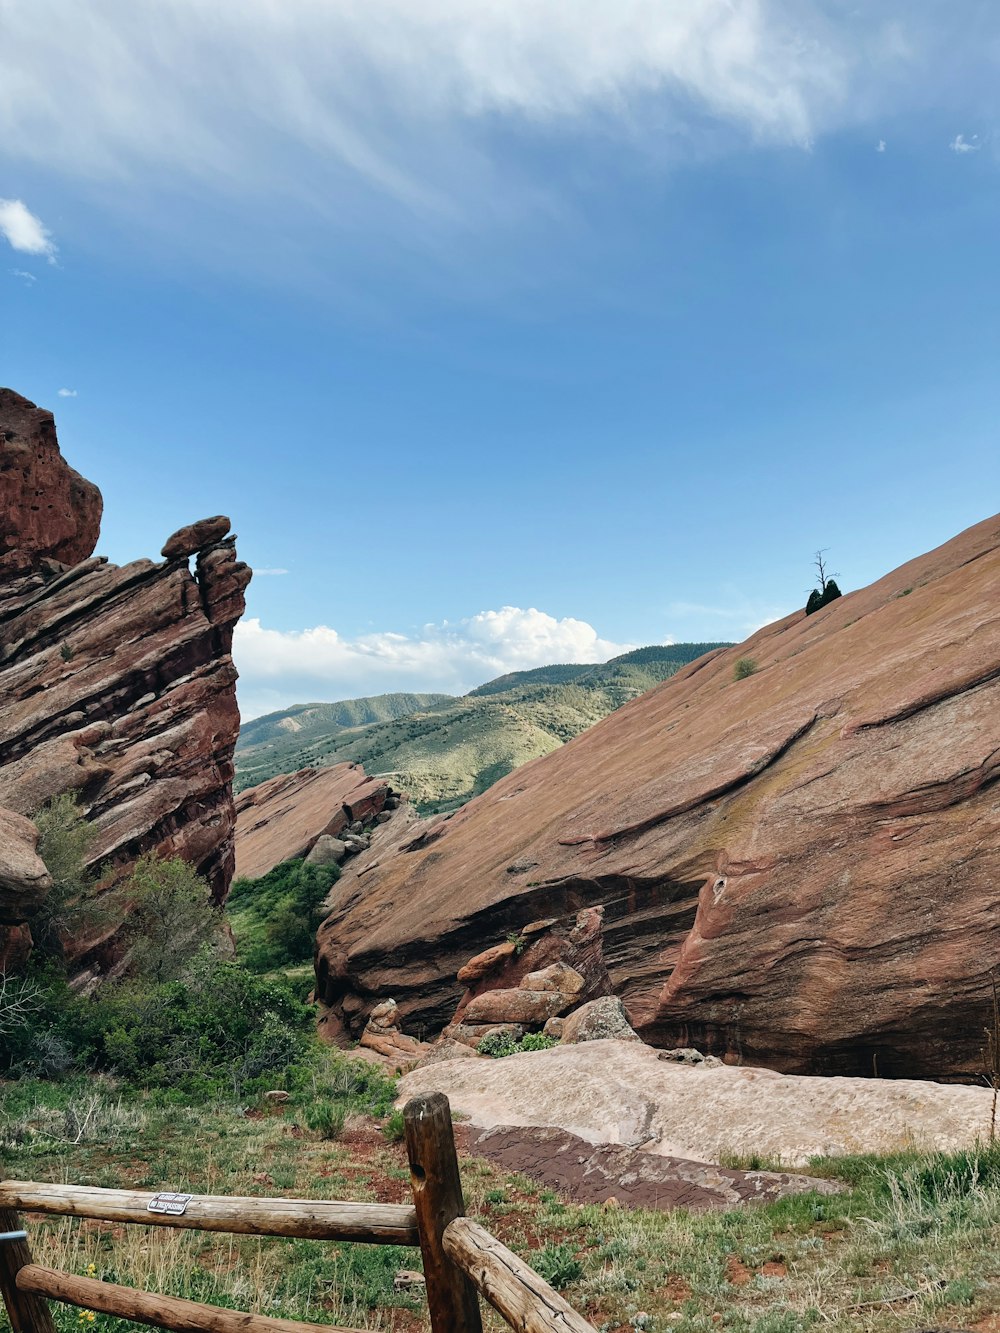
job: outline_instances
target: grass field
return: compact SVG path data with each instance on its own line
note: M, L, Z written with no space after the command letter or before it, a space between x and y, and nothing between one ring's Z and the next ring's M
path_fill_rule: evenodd
M811 1195L725 1213L647 1212L568 1205L523 1177L511 1176L478 1159L462 1163L468 1210L548 1277L601 1329L705 1333L718 1327L745 1333L796 1333L797 1329L908 1329L938 1325L1000 1330L1000 1152L987 1149L953 1156L818 1161L817 1172L842 1178L846 1192L833 1198ZM396 1123L370 1112L386 1090L353 1075L354 1062L331 1053L307 1086L284 1105L189 1107L123 1090L108 1077L0 1084L0 1172L4 1177L212 1193L407 1201L407 1166ZM214 1304L296 1318L406 1332L425 1326L422 1297L393 1288L398 1269L419 1269L419 1253L412 1249L235 1237L33 1217L28 1228L38 1262ZM88 1325L103 1333L119 1333L125 1322L56 1306L60 1333ZM329 1119L315 1113L317 1104L340 1106L347 1117L339 1138L327 1138Z

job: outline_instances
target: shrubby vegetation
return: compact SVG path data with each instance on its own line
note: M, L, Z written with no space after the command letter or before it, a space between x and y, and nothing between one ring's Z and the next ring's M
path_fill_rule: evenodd
M40 850L56 885L31 929L44 944L35 950L23 975L0 978L0 1074L62 1079L84 1071L102 1071L167 1100L246 1099L279 1082L295 1085L308 1077L315 1044L312 1012L285 977L262 977L231 958L220 909L213 905L207 883L185 861L146 855L139 860L127 880L101 895L96 909L89 896L95 879L85 868L92 834L71 797L62 797L39 812ZM310 951L318 906L331 881L331 873L292 863L264 881L244 886L261 931L257 962L295 960ZM60 940L69 931L92 919L102 903L105 914L125 915L124 952L114 974L88 993L78 993L68 985Z
M559 1044L555 1039L542 1033L526 1034L519 1040L510 1032L497 1031L488 1034L477 1044L478 1053L494 1058L502 1058L519 1053L549 1049Z
M302 860L291 860L280 864L258 880L241 878L234 881L227 904L241 958L246 966L256 972L266 972L285 966L312 960L316 931L322 919L322 903L339 876L338 866L311 866Z

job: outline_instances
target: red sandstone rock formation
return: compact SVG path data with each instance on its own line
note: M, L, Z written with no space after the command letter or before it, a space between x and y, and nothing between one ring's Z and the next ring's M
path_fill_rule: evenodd
M283 861L307 855L321 836L338 836L355 824L368 824L394 799L388 782L368 778L362 766L354 763L343 763L327 768L301 770L295 773L278 776L246 790L236 798L237 821L235 839L236 875L257 879Z
M29 816L55 794L73 790L97 830L91 861L123 870L148 849L185 858L207 877L218 900L224 899L233 872L233 753L239 722L230 645L251 571L236 559L234 538L219 539L229 528L214 519L191 575L186 556L162 563L142 559L120 569L91 554L99 534L101 494L70 469L59 456L52 416L8 390L0 390L0 551L7 552L0 561L0 805ZM98 961L120 923L111 921L99 939L66 941L70 961ZM198 534L202 524L183 531Z
M61 457L52 413L38 407L11 390L0 388L0 575L5 558L16 552L22 556L48 557L70 565L87 558L93 551L99 535L103 504L99 489L70 468Z
M687 1046L784 1070L930 1077L979 1075L993 970L1000 971L1000 800L1000 516L807 617L798 611L734 648L709 654L558 750L517 770L448 819L401 834L360 881L347 870L319 939L318 994L356 1025L376 995L396 998L405 1028L443 1026L462 993L455 974L466 959L534 918L605 902L604 955L615 987L642 1036L660 1045ZM733 664L743 656L756 660L757 673L737 682Z

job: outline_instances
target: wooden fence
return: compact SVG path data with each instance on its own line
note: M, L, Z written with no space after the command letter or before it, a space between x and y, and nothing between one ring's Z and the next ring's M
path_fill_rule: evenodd
M229 1233L417 1246L422 1250L431 1333L481 1333L480 1295L519 1333L594 1333L593 1327L526 1264L465 1213L449 1104L444 1094L436 1093L410 1100L403 1110L413 1198L413 1205L154 1194L123 1190L11 1181L0 1183L0 1288L14 1333L56 1333L49 1300L183 1333L357 1333L361 1331L248 1314L126 1287L33 1264L20 1213L28 1212Z

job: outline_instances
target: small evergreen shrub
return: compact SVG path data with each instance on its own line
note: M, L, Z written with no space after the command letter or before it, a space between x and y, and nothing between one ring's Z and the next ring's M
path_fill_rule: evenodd
M734 681L739 681L747 678L756 673L758 669L758 665L756 661L749 657L742 657L735 662L733 670L733 677Z
M496 1031L487 1034L479 1042L476 1049L480 1054L494 1058L502 1058L517 1053L520 1049L520 1044L511 1032Z
M532 1266L555 1290L561 1290L580 1277L583 1272L583 1267L571 1246L567 1243L551 1244L546 1245L532 1256Z
M525 1052L550 1049L559 1044L556 1039L543 1033L528 1033L521 1039L520 1049Z
M400 1110L394 1110L385 1122L380 1128L383 1135L390 1143L400 1142L405 1136L405 1124L403 1115Z
M340 1137L344 1128L347 1112L345 1106L328 1100L322 1100L312 1104L307 1110L305 1116L307 1127L325 1140L334 1140Z

